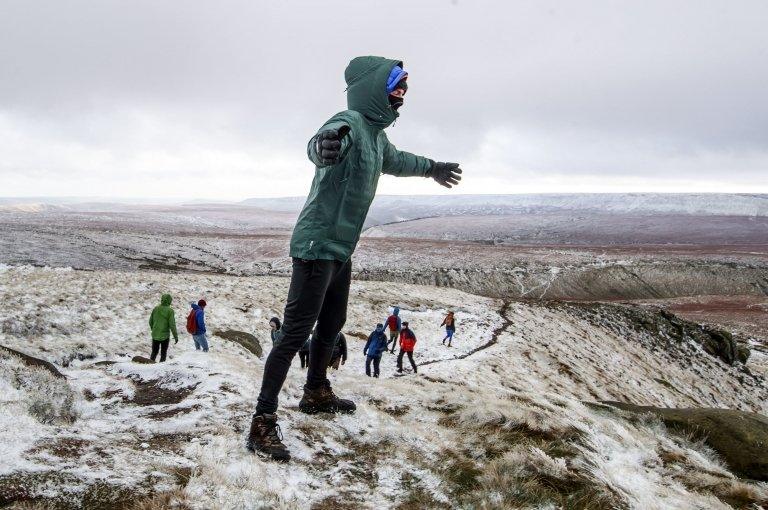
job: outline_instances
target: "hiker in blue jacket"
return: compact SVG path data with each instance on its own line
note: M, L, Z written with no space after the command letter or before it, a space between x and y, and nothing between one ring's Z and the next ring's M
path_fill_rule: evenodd
M190 304L195 313L195 319L197 328L195 334L192 335L195 345L196 350L201 350L208 353L209 349L206 333L205 318L205 314L204 310L207 304L204 299L200 299L196 304L194 302Z
M366 355L366 363L365 367L366 375L370 377L371 373L370 367L372 362L374 368L373 377L378 378L380 373L380 361L383 352L387 351L387 338L384 332L384 324L378 323L374 331L370 334L367 342L364 348L364 355Z

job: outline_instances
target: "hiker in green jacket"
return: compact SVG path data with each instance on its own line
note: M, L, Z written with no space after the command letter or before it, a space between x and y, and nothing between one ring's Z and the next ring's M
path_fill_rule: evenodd
M357 407L353 402L338 398L331 389L326 373L336 337L346 320L352 263L350 258L357 243L381 173L404 177L430 177L448 189L459 183L461 170L457 163L441 163L400 150L390 143L384 131L398 117L408 85L402 61L371 56L353 58L345 71L348 109L331 117L308 142L307 155L316 168L309 195L296 223L290 243L290 255L293 259L293 269L285 310L281 342L272 349L265 364L261 389L246 445L249 450L263 453L277 460L290 460L290 454L281 441L277 419L278 396L293 358L306 339L316 321L317 326L311 342L307 378L299 408L304 413L331 412L353 413Z
M164 362L166 359L171 333L178 344L178 336L175 321L175 315L174 311L171 307L172 298L170 294L163 294L161 297L161 303L153 309L149 319L149 325L151 329L152 339L152 345L151 360L155 361L159 350L160 354L160 362Z

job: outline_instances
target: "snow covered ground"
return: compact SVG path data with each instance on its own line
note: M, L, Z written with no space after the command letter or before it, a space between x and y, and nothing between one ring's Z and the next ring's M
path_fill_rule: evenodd
M243 445L265 361L233 343L212 334L210 354L195 352L190 337L183 330L188 300L206 298L209 330L233 329L254 334L268 354L268 318L281 313L288 283L284 278L181 273L100 271L0 266L0 344L55 363L67 379L25 365L16 357L0 353L0 504L23 500L52 502L63 507L135 508L137 504L205 508L726 508L768 503L768 485L737 479L707 446L670 433L651 416L635 417L588 403L606 399L661 406L713 406L768 413L765 374L749 375L742 366L729 366L692 343L666 345L663 339L631 329L610 307L598 310L544 303L510 303L450 289L385 282L353 282L347 326L350 359L331 379L337 393L358 402L354 416L304 415L297 410L304 374L295 361L281 396L281 428L295 460L283 466L246 453ZM416 333L419 373L394 376L394 356L385 353L380 381L364 376L363 337L397 304ZM147 316L164 291L173 294L180 336L165 364L144 365L130 361L135 354L149 355ZM458 327L453 349L441 345L440 321L449 308L457 313Z

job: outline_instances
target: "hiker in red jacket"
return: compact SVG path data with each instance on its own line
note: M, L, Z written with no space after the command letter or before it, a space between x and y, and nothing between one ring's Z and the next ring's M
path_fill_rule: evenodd
M395 306L392 313L386 320L384 324L390 329L388 345L391 343L391 349L390 353L394 353L402 326L401 320L399 316L400 308Z
M402 373L403 369L402 367L404 354L407 354L414 373L417 373L417 367L413 358L413 353L416 341L416 336L409 328L409 323L406 321L402 321L402 328L400 334L400 351L398 355L397 364L398 368L397 372Z

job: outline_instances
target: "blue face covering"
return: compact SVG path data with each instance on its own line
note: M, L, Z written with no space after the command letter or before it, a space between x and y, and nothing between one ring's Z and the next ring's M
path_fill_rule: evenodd
M391 71L389 77L388 77L386 86L387 94L390 94L396 89L399 82L408 76L408 73L403 70L400 66L394 66Z

